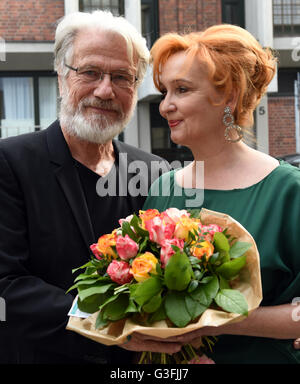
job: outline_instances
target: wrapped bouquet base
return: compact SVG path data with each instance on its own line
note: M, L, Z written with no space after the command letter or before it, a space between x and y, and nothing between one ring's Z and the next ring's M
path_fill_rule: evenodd
M235 322L243 320L244 316L237 313L230 313L225 311L220 308L208 308L196 319L184 327L180 328L173 325L167 320L155 322L149 326L135 322L130 318L124 318L97 329L95 326L98 312L94 313L87 318L70 317L66 328L83 336L105 345L119 345L127 342L127 337L134 332L138 332L144 334L164 338L179 335L196 330L205 326L212 326L217 327L230 322ZM250 243L251 247L246 251L246 265L239 272L238 277L231 282L231 288L238 290L244 295L248 305L248 314L258 307L262 299L259 254L254 240L250 234L243 226L228 215L212 211L203 208L200 213L201 224L205 225L214 224L227 229L226 233L242 242Z

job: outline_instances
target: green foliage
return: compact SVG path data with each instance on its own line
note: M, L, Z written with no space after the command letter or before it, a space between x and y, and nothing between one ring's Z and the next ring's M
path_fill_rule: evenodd
M110 261L103 259L99 260L94 258L82 266L73 270L73 273L82 272L74 279L74 284L67 292L76 289L78 293L78 306L81 311L92 313L99 311L96 322L96 328L101 328L112 322L128 317L136 318L141 317L149 324L163 320L168 319L177 327L183 327L195 320L204 313L206 309L216 305L224 311L247 315L248 311L248 305L242 293L237 290L231 289L231 280L235 279L246 264L246 253L252 245L248 243L238 241L228 235L226 229L222 232L216 232L213 237L214 254L197 258L192 255L191 248L199 239L199 234L194 230L189 233L189 239L185 242L183 250L176 246L172 245L174 253L163 269L158 261L155 273L151 273L149 278L142 282L133 281L123 285L119 285L111 280L106 271ZM139 245L138 256L147 251L152 252L159 260L160 256L160 246L149 240L149 233L142 226L141 218L134 214L130 222L124 221L120 230L123 236L127 235ZM200 210L193 210L190 217L200 218Z

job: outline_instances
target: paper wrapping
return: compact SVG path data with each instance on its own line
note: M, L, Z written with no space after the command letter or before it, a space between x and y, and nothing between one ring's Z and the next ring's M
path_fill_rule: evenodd
M103 328L99 329L95 329L95 324L98 312L94 313L86 319L74 317L70 317L66 328L99 343L107 345L115 345L122 344L127 341L127 336L135 332L163 338L179 335L196 330L205 326L219 326L229 322L235 322L243 320L244 316L238 314L225 312L224 310L207 309L200 317L198 321L190 324L183 328L169 326L166 321L161 321L154 323L148 327L136 324L130 319L124 319L114 322ZM259 254L255 241L247 230L239 223L228 215L222 213L209 210L203 208L201 211L201 220L202 224L216 224L224 229L228 228L227 233L239 239L239 241L252 243L252 247L247 252L246 264L239 274L239 278L234 280L232 288L237 289L243 293L248 303L248 311L249 313L258 307L262 299L262 293Z

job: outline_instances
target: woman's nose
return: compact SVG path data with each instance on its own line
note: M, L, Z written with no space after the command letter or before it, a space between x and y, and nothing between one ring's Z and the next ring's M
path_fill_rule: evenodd
M168 113L176 111L176 106L174 102L170 96L166 95L161 102L159 108L160 114L165 118L167 118Z

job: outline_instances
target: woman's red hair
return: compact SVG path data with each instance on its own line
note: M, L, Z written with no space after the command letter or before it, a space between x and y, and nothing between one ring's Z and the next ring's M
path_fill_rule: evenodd
M202 32L194 32L182 35L174 33L164 35L156 41L151 50L151 59L153 66L153 74L155 86L160 90L160 78L162 68L170 56L178 52L187 52L187 60L192 60L196 58L205 65L209 79L216 88L218 90L222 91L224 95L224 101L229 100L233 90L237 91L238 97L236 108L234 112L235 120L238 125L245 127L250 127L253 123L253 111L259 103L273 77L276 71L276 59L269 48L264 49L252 35L244 29L236 26L225 24L210 27Z

